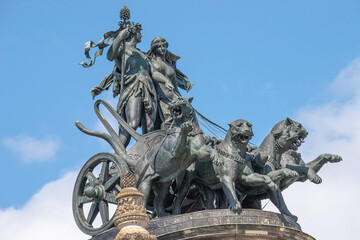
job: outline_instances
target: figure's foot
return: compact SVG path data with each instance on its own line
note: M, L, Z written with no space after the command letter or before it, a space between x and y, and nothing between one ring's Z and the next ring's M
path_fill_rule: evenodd
M310 181L316 184L320 184L322 181L321 177L316 173L313 169L309 168L308 173L308 177Z
M234 213L240 214L242 210L242 207L240 202L238 201L231 203L229 207Z

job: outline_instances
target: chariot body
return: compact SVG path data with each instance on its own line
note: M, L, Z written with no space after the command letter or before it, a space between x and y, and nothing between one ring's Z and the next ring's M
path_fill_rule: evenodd
M115 152L113 153L105 152L96 154L87 161L81 169L77 178L73 193L73 214L78 227L85 233L89 235L96 235L111 227L113 223L114 216L110 215L111 210L117 204L115 200L116 195L121 191L120 182L121 175L130 168L124 159L129 158L136 160L142 157L151 149L158 148L165 136L165 130L158 130L142 135L137 132L129 126L127 122L123 119L116 112L106 101L99 100L94 104L95 113L110 135L100 132L87 129L78 121L75 123L79 130L89 135L99 137L105 140L111 145ZM115 118L121 127L127 130L136 142L127 152L121 143L118 135L101 113L99 107L102 104ZM100 216L101 223L96 227L93 226L95 220Z

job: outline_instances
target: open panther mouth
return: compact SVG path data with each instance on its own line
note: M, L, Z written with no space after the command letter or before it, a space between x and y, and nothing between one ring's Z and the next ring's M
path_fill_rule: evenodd
M251 138L251 136L247 135L240 134L239 133L238 138L241 142L249 141Z
M305 142L303 137L298 137L298 139L296 139L293 143L292 141L293 146L297 147L297 148L301 146L301 144Z
M177 118L181 117L182 113L182 108L180 107L174 107L172 110L173 115L176 119Z

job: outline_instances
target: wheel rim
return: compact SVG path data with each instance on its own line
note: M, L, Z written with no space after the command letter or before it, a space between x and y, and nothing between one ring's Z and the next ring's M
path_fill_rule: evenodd
M114 154L108 153L99 153L89 159L80 171L75 184L73 194L73 214L78 227L86 234L94 236L110 228L113 224L114 213L109 212L109 207L115 209L117 204L115 200L116 195L121 189L119 182L120 177L123 172L117 159ZM99 170L99 174L97 174L96 170ZM95 226L94 222L99 226Z

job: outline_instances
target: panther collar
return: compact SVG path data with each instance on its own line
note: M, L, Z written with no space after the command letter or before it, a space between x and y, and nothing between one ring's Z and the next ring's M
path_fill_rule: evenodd
M247 163L249 160L245 158L240 157L242 156L230 154L224 151L217 146L219 145L215 145L215 148L219 154L219 155L236 162L238 162L242 164Z
M275 158L269 157L266 163L268 165L274 170L278 170L282 168L282 165L278 162L273 159Z

